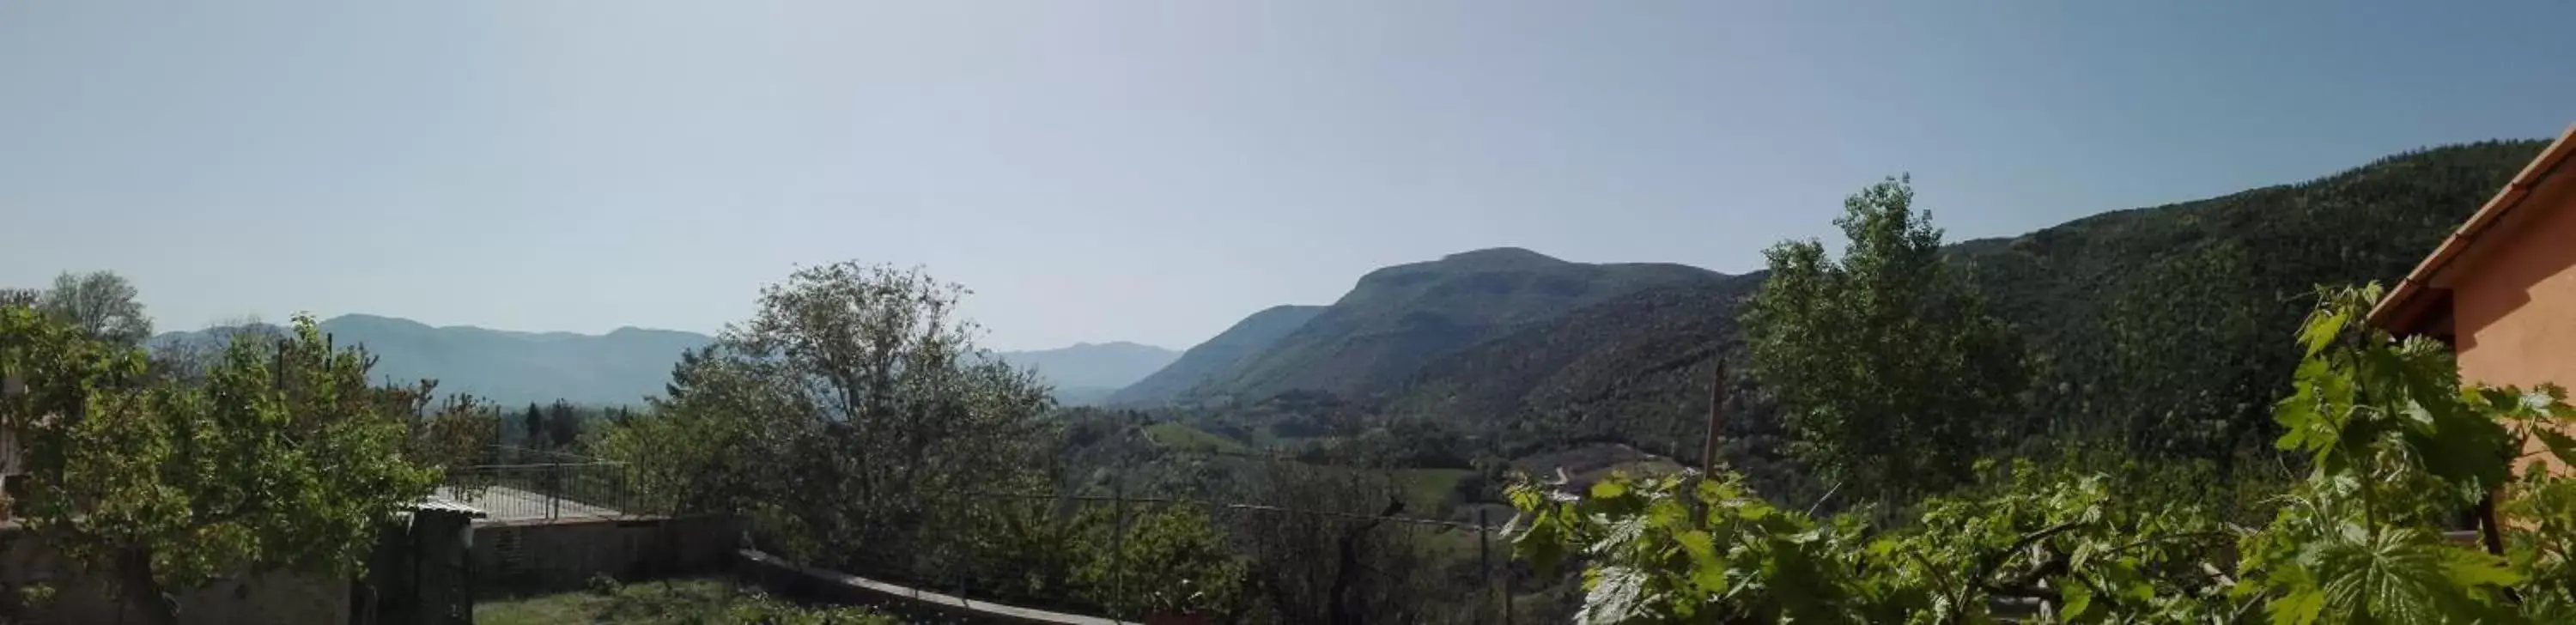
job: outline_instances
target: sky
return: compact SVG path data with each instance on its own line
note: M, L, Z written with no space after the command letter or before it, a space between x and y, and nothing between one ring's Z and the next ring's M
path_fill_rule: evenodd
M1370 269L1486 247L1519 246L1576 262L1679 262L1731 273L1760 269L1762 248L1786 238L1830 238L1842 197L1889 174L1911 173L1919 199L1954 239L2016 234L2097 212L2183 201L2322 176L2405 149L2485 139L2551 137L2576 120L2575 3L2273 2L1769 2L1239 1L1003 2L442 0L437 2L0 0L0 285L41 286L62 270L113 270L133 280L161 330L191 329L250 315L373 313L444 325L597 333L628 325L710 332L751 315L759 288L803 266L847 260L914 266L973 290L965 306L996 350L1126 340L1183 349L1270 305L1330 303Z

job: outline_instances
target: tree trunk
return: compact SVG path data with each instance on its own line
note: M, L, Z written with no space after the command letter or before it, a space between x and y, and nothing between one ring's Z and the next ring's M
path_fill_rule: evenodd
M122 605L122 612L130 613L146 625L175 625L178 621L178 606L152 574L152 554L147 548L128 548L118 554L114 565L117 584L117 593Z
M2500 556L2505 555L2505 547L2501 534L2501 519L2496 500L2496 491L2491 489L2482 495L2475 511L2478 517L2478 526L2481 536L2481 543L2490 554Z

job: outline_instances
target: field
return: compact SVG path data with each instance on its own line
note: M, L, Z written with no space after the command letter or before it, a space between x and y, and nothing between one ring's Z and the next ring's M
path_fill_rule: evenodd
M1178 423L1162 422L1147 426L1146 431L1153 441L1164 447L1180 451L1224 455L1242 455L1250 449L1242 442Z

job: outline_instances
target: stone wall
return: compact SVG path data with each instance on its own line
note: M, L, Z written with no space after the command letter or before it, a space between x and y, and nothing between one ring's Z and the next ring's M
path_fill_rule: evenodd
M14 522L0 523L0 622L15 618L20 622L65 624L137 622L132 615L120 619L120 602L107 594L109 575L104 571L83 571ZM349 621L350 581L332 576L289 572L273 572L241 579L220 580L180 596L180 622L191 624L345 623ZM40 606L21 605L19 589L38 582L55 588L55 598Z

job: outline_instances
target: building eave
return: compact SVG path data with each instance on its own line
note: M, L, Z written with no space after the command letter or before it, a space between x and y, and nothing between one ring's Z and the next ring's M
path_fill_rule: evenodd
M2369 312L2367 320L2371 325L2400 334L2417 334L2419 324L2426 318L2427 308L2439 298L2430 296L2443 272L2471 250L2501 222L2520 207L2527 198L2555 175L2576 151L2576 125L2571 125L2488 202L2482 206L2390 290Z

